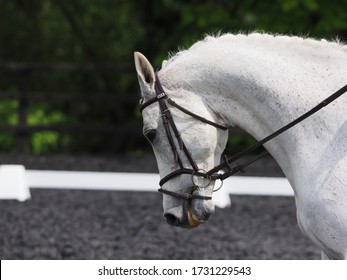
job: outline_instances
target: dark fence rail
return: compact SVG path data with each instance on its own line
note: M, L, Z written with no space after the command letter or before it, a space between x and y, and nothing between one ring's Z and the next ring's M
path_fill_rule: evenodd
M115 71L123 73L126 72L130 73L130 72L134 71L132 66L128 65L112 64L72 64L68 63L56 64L40 64L22 63L18 63L12 62L14 63L0 63L0 71L15 72L27 72L36 71L59 72L102 72Z
M51 104L58 103L66 103L83 102L91 104L116 102L120 107L123 104L130 104L135 110L138 100L138 96L129 94L123 95L112 93L103 92L85 94L61 91L57 92L52 91L48 92L30 91L30 81L32 77L32 73L42 72L53 73L59 72L66 73L85 73L94 74L115 73L118 75L127 75L134 74L133 67L128 65L100 64L96 65L92 64L41 64L19 63L0 63L0 75L6 73L16 73L17 91L12 91L0 90L0 100L18 100L18 121L17 125L0 124L0 132L13 133L16 137L16 152L21 153L28 152L28 139L31 134L37 132L52 131L60 133L66 133L73 134L77 133L113 135L119 137L129 137L130 134L134 137L139 137L142 125L140 121L132 121L130 127L129 123L112 125L110 124L88 124L84 123L72 124L38 125L28 125L28 112L29 104L33 102L46 102ZM244 132L236 128L230 131L234 135L244 135Z
M33 102L60 103L68 103L81 102L93 104L115 102L123 104L128 103L136 105L138 97L129 95L127 96L111 93L91 93L85 94L68 92L40 92L30 91L30 82L32 78L32 74L40 72L45 73L55 73L59 72L69 74L76 73L99 74L110 73L118 75L128 75L133 72L133 68L129 65L101 64L72 64L68 63L60 64L42 64L20 63L0 63L0 75L8 73L16 74L17 86L17 90L9 92L5 90L0 90L0 100L18 100L18 123L14 125L0 124L0 131L13 133L16 137L16 151L20 153L24 153L28 151L28 139L31 133L47 131L53 131L61 133L88 133L86 134L101 133L107 135L118 135L121 137L125 134L139 135L139 131L141 131L141 127L140 123L136 123L130 127L126 125L92 124L84 124L82 123L76 124L38 125L28 125L28 110L29 104Z

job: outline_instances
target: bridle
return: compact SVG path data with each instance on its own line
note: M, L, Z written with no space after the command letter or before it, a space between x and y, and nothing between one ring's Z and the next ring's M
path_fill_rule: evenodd
M298 118L289 123L253 145L238 153L230 157L224 156L222 163L207 171L200 169L195 162L190 152L186 146L176 125L170 110L168 104L188 115L204 123L212 126L218 129L227 130L227 127L206 119L200 116L195 114L179 105L170 98L165 92L156 73L155 76L155 96L142 103L140 107L141 113L145 108L158 101L163 124L167 138L172 150L175 160L180 168L168 174L160 180L159 185L160 185L159 192L178 198L186 200L196 199L211 200L212 196L204 196L193 193L197 190L209 186L212 181L218 180L222 181L238 172L244 172L244 168L248 166L268 154L266 151L241 164L235 164L238 160L252 152L271 140L307 118L315 113L335 100L347 91L347 85L338 90L313 108ZM189 193L178 193L163 189L163 185L172 179L183 174L191 175L192 179L192 186ZM182 150L192 168L185 168L179 154L178 149ZM194 177L201 177L207 180L208 184L204 186L199 186L195 182ZM178 144L178 148L173 138L172 131ZM222 182L220 187L213 191L218 191L222 186ZM224 170L223 174L218 172Z
M211 197L198 195L192 193L199 187L194 182L194 176L199 176L205 178L210 182L219 178L219 174L209 174L198 167L191 154L184 142L179 131L178 130L168 105L169 104L188 115L192 116L202 122L222 130L227 130L228 128L206 119L200 116L195 114L179 105L166 95L166 94L156 73L155 90L156 95L152 98L143 103L140 107L141 112L147 107L155 102L159 102L160 111L165 132L173 153L175 160L179 166L179 169L170 173L160 180L159 184L161 188L158 191L162 193L187 200L195 198L207 200L211 199ZM191 192L182 194L169 191L162 188L163 185L170 180L182 174L187 174L192 176L193 185L191 189ZM189 162L191 166L191 168L184 167L182 160L178 152L178 148L182 151ZM173 137L172 131L179 146L177 147Z

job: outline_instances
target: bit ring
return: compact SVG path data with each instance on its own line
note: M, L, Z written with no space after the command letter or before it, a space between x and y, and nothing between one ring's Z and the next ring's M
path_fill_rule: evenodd
M198 170L193 171L191 177L193 185L197 187L198 188L204 188L208 187L211 183L212 181L212 177L208 175L206 170L202 169L198 169ZM208 180L207 184L203 186L200 186L197 182L196 184L196 180L194 180L194 176L195 177L199 176L197 177L203 177L203 178Z

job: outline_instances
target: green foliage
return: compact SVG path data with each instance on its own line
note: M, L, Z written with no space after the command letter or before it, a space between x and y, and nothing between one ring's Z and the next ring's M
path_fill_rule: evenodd
M18 117L17 112L18 106L18 102L14 100L4 100L0 102L0 125L16 125L18 122ZM1 133L0 136L0 150L2 150L12 152L15 150L15 136L11 133Z
M151 0L128 1L122 0L70 0L16 0L12 1L0 0L0 63L11 62L55 63L110 63L132 67L133 51L142 51L158 68L169 52L188 47L206 34L222 32L238 32L261 31L318 37L333 38L337 36L345 40L347 36L347 14L345 10L347 0L269 0L265 1L251 0L222 0L218 1L206 0L161 0L157 1ZM94 73L32 72L29 77L28 87L31 92L45 92L53 97L61 93L93 95L100 93L121 98L125 96L136 96L139 92L134 72L111 72ZM30 105L28 121L30 125L73 124L94 124L131 125L140 121L136 102L108 102L93 104L80 102L66 103L34 103ZM120 152L143 149L143 140L121 141L116 137L97 135L89 136L75 134L68 135L56 132L41 132L30 135L30 150L36 153L65 151L70 152ZM0 100L0 124L11 125L18 123L17 109L18 103L12 100ZM0 77L0 91L17 93L21 90L21 76L14 73L7 73L2 71ZM14 150L15 136L3 133L0 136L0 149L8 151ZM234 137L228 147L232 150L241 143L251 141L240 137Z
M18 101L14 100L4 100L0 102L0 124L14 125L18 123L18 117L17 113L18 107Z
M35 106L30 106L29 110L28 119L28 126L43 125L52 125L66 123L68 122L68 117L63 112L59 111L53 110L46 104L35 104ZM55 131L45 131L43 132L36 132L31 135L30 140L30 147L32 152L37 154L54 152L59 150L59 143L65 138L62 134Z

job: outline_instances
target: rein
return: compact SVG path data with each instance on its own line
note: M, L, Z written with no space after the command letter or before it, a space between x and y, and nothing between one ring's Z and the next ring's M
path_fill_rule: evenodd
M278 136L304 120L323 108L347 92L347 85L338 90L320 103L304 114L251 146L230 157L225 156L222 163L207 171L200 169L195 162L183 141L174 121L170 110L168 104L188 115L202 122L222 130L227 130L227 127L213 122L193 113L179 105L167 96L156 72L155 91L156 95L152 98L144 102L140 107L141 112L147 107L158 101L166 135L174 155L175 160L178 164L180 168L170 173L161 179L159 183L160 187L159 192L178 198L186 200L196 199L211 200L212 196L203 196L194 194L194 191L204 187L198 186L194 181L194 176L198 176L206 179L210 182L205 187L210 185L212 181L218 180L222 181L238 172L244 172L244 168L267 155L267 152L263 152L252 159L241 164L231 165L241 158L249 154L274 138ZM192 176L192 181L193 185L190 192L186 193L178 193L166 190L161 187L170 180L183 174L187 174ZM192 168L185 168L178 153L178 148L183 151ZM178 144L177 148L171 132L172 131ZM223 169L227 170L223 173L217 173ZM219 190L222 186L215 190L214 192Z

